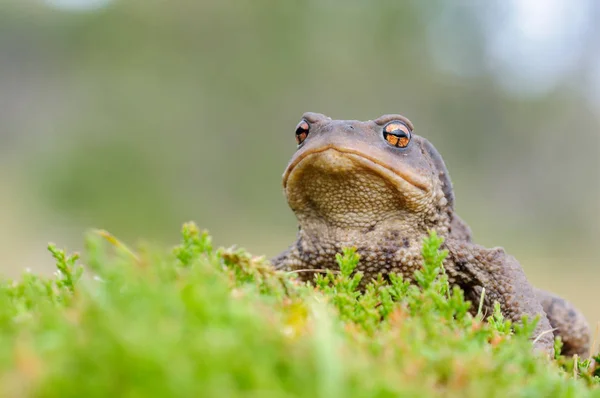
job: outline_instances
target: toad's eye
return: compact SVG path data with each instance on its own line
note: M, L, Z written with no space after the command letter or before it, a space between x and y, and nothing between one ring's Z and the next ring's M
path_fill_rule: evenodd
M298 145L302 144L307 137L309 133L309 125L306 120L302 120L298 125L296 128L295 134L296 140Z
M385 125L383 132L383 136L390 145L401 148L405 148L409 143L411 139L411 131L403 122L393 121Z

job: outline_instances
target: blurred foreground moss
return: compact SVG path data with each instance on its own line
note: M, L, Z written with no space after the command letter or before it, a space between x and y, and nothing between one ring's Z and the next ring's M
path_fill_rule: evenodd
M360 257L351 248L336 257L341 269L316 276L314 287L298 283L293 275L273 271L263 257L254 257L241 249L214 249L209 235L192 224L184 225L181 244L170 253L151 248L131 250L108 233L100 230L88 235L83 266L76 255L70 256L52 245L48 246L58 265L55 278L47 279L26 273L20 281L6 281L0 285L0 395L48 397L115 396L139 397L258 396L262 397L465 396L583 397L600 395L598 372L590 359L546 359L535 354L527 337L535 324L532 320L514 328L501 315L499 309L486 321L481 313L473 317L460 289L450 289L441 263L446 253L438 249L442 241L433 234L423 243L424 267L414 276L419 285L411 285L400 277L392 276L388 284L381 278L368 285L364 292L356 291L362 274L353 272Z

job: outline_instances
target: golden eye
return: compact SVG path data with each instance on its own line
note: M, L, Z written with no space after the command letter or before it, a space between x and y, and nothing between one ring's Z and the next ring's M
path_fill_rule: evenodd
M403 122L393 121L385 125L383 133L384 137L389 144L396 147L401 148L405 148L409 143L411 139L411 131Z
M296 135L296 140L298 145L302 144L307 137L309 133L309 124L304 120L302 120L298 125L296 128L295 137Z

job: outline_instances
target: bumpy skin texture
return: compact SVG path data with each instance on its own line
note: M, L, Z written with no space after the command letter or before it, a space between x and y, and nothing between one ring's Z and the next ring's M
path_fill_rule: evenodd
M303 280L312 280L315 269L336 268L335 255L344 247L354 246L362 257L357 269L365 274L365 281L375 276L392 272L411 278L422 262L421 244L430 229L445 238L444 246L450 252L444 264L451 283L461 287L469 300L477 304L485 287L484 312L491 315L495 300L501 303L505 316L518 323L524 314L532 318L539 314L540 320L532 337L536 349L552 354L554 334L560 335L565 343L563 353L586 355L589 349L590 333L584 317L567 301L531 286L517 260L499 248L488 249L473 243L470 228L454 213L454 194L446 166L436 149L425 139L412 133L413 127L410 121L401 115L386 115L372 121L334 120L318 113L305 113L297 133L302 141L288 165L283 177L285 195L299 222L298 240L271 262L278 269L296 271ZM410 134L410 142L403 148L386 141L384 133L389 124L400 125Z

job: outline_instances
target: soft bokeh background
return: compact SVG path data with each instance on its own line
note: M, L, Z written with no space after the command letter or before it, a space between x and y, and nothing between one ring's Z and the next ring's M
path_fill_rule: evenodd
M2 274L16 277L26 266L41 272L51 271L52 262L44 247L49 240L72 249L81 248L83 232L90 227L106 228L129 243L141 240L174 245L183 221L192 220L211 231L218 245L240 244L257 254L275 255L293 240L297 224L282 195L280 176L295 149L294 128L304 110L318 111L336 118L367 120L392 111L407 115L416 125L416 132L430 139L442 154L454 179L458 210L472 227L478 242L489 246L502 245L519 259L535 284L562 294L584 309L592 325L600 319L596 293L600 280L600 40L600 3L593 0L516 0L491 2L314 0L310 1L226 0L183 1L123 0L3 0L0 6L0 245Z

